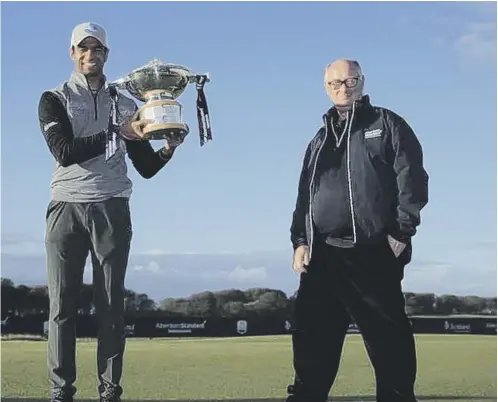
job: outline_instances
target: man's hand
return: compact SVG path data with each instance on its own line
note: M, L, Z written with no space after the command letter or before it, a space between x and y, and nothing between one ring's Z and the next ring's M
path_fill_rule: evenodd
M171 159L177 147L179 147L184 142L184 138L187 136L185 135L180 138L177 136L173 138L167 139L165 142L164 148L161 151L161 157L166 160L167 160Z
M153 120L133 120L135 121L130 121L120 126L118 132L120 136L128 140L137 141L142 140L143 130L144 130L147 125L154 122ZM136 133L137 131L142 134L141 136Z
M182 144L183 144L184 140L188 134L189 130L188 125L187 126L187 132L183 134L177 133L173 136L172 136L167 140L166 141L165 147L166 151L173 150Z
M389 235L387 236L389 244L395 256L398 258L404 250L406 246L406 244L396 240L391 236Z
M300 246L295 249L294 253L293 264L293 271L298 273L307 272L307 269L306 269L309 264L309 247L307 246Z
M165 149L168 151L172 151L178 147L183 143L186 136L186 135L182 136L177 136L167 139L165 143Z

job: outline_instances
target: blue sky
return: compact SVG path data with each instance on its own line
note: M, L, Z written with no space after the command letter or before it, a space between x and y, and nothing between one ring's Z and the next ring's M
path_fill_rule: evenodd
M304 150L321 123L321 115L330 105L322 87L324 65L339 57L358 59L366 77L366 90L374 104L387 107L406 117L424 146L426 167L430 175L430 197L415 244L415 264L424 268L422 280L430 290L442 273L455 282L454 288L473 280L475 292L496 293L496 85L496 3L233 3L149 2L2 3L2 207L2 255L43 255L44 216L49 197L49 183L54 164L37 123L37 104L41 92L66 80L74 67L69 57L69 40L73 26L88 19L104 25L108 32L111 51L105 73L113 80L157 57L167 62L184 64L196 72L209 72L212 80L205 88L215 139L201 149L197 136L196 91L192 85L179 100L185 107L185 118L193 130L170 164L152 180L142 180L130 165L134 188L132 211L134 226L133 254L154 256L170 254L234 254L270 251L280 253L289 265L281 274L291 276L289 226L297 189L297 180ZM275 268L258 261L268 274Z

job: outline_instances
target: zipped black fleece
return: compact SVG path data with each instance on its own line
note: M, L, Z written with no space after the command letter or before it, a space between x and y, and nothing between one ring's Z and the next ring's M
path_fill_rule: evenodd
M420 213L428 202L428 175L423 165L423 153L421 145L414 132L405 120L393 111L380 107L372 106L368 95L353 104L350 123L344 137L346 174L340 176L341 181L335 181L341 189L335 194L331 191L328 207L332 215L341 210L350 217L354 244L377 243L384 242L388 234L400 241L409 243L415 234L420 223ZM323 117L324 124L310 142L306 150L299 181L297 199L290 230L292 246L296 248L301 245L309 245L311 255L313 241L317 233L312 202L317 195L322 174L334 168L329 165L325 171L320 163L325 156L323 150L327 138L333 137L327 121L336 110L332 107ZM347 207L344 200L342 189L346 189L347 199ZM330 230L335 229L329 226L335 219L327 220ZM342 216L336 222L340 226L343 221ZM323 217L323 208L320 213Z

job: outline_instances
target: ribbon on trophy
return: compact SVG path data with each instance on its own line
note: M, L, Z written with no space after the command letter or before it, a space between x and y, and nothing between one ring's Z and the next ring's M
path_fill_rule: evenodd
M107 131L106 156L106 161L113 157L118 149L119 145L119 138L116 132L116 128L118 127L117 114L117 110L118 94L117 90L113 86L109 86L110 95L111 99L110 105L108 126Z
M204 91L204 86L207 81L207 75L196 75L195 78L196 78L197 100L197 114L199 126L200 145L202 146L208 141L212 140L212 136L210 119L209 114L207 103Z

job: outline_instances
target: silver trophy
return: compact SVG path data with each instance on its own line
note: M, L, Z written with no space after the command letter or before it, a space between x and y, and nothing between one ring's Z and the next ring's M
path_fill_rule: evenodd
M207 141L212 139L210 122L206 99L203 88L205 83L210 81L208 74L196 75L184 66L164 62L154 59L147 64L134 70L130 74L111 83L111 87L121 90L125 90L136 99L145 102L137 111L131 120L149 120L153 121L146 126L142 132L133 131L144 140L158 140L165 139L174 142L185 137L189 132L189 128L183 117L183 106L176 100L185 90L188 85L195 83L198 94L197 101L197 111L199 127L199 132L201 147Z

